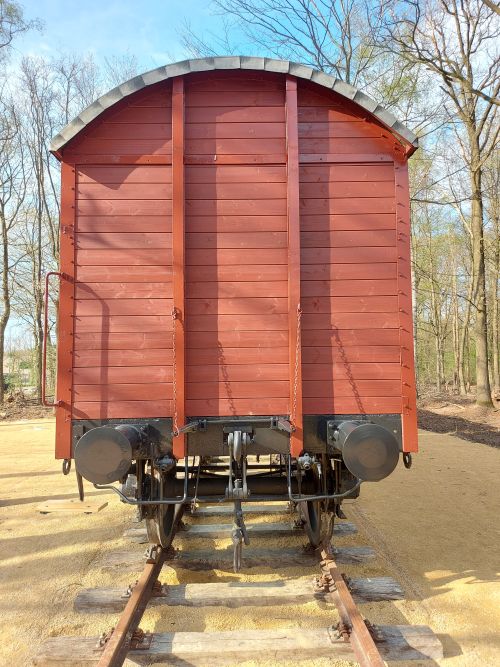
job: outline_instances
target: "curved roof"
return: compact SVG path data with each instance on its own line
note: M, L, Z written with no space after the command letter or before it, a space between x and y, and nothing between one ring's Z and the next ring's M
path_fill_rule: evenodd
M192 72L239 69L265 71L287 74L313 82L337 93L356 103L374 116L393 132L415 147L418 148L418 138L390 112L360 90L334 77L301 64L269 58L241 56L227 56L185 60L157 68L133 78L108 92L99 98L83 111L54 137L51 143L51 151L56 152L62 148L91 122L106 110L124 98L150 85Z

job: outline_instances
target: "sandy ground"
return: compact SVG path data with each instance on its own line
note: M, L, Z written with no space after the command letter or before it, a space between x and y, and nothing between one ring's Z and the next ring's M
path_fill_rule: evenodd
M403 602L364 604L361 611L376 623L428 623L444 642L445 659L438 663L444 667L480 666L497 667L500 663L500 589L498 577L500 450L465 442L454 437L421 432L421 450L410 472L402 467L381 484L364 485L360 501L344 505L347 513L359 528L359 535L342 538L337 544L352 545L372 543L380 557L366 566L342 566L350 576L392 575L404 586L407 597ZM49 420L0 424L0 451L3 463L0 475L0 666L28 666L44 638L63 634L96 636L116 623L116 615L77 615L72 608L74 597L82 587L129 584L135 578L132 572L103 571L96 566L105 550L135 549L141 554L145 546L128 544L122 537L123 529L131 525L133 512L111 496L88 488L88 497L109 500L108 508L95 515L38 514L37 505L49 497L69 498L75 496L76 484L74 476L62 477L59 462L53 461L53 422ZM238 628L300 627L304 629L331 623L336 619L330 607L318 602L298 606L234 609L158 609L147 612L141 627L158 631L204 631ZM269 568L253 569L238 576L226 571L193 572L166 567L161 579L166 583L247 580L303 576L311 573L309 568L295 567L276 572ZM229 541L190 540L189 548L224 547ZM302 665L344 667L347 663L311 659ZM301 545L302 537L281 538L281 546ZM180 537L177 547L188 548L188 540Z

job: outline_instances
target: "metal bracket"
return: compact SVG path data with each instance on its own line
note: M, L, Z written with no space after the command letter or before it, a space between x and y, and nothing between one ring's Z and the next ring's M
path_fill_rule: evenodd
M386 641L386 639L382 633L380 628L376 625L365 619L365 624L372 638L376 643L380 643Z
M207 428L207 419L199 419L201 420L196 420L188 423L178 429L177 433L179 434L192 432L197 431L205 431Z
M281 417L271 417L271 421L270 428L274 430L278 430L290 434L295 430L289 420Z
M120 597L123 599L127 599L131 597L133 590L138 583L137 579L134 584L129 584L126 590Z
M144 555L147 563L152 564L156 563L159 555L159 546L157 545L150 545L146 550Z
M141 650L141 651L150 649L153 637L152 633L143 631L142 629L138 628L133 633L131 637L129 649L132 650Z
M112 628L106 631L102 632L98 639L97 643L94 650L100 650L104 649L104 648L111 637L113 632L114 632L114 627L112 627Z

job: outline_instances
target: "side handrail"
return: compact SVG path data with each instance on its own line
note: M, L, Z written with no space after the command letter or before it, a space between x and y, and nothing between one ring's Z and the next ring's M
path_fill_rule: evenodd
M47 361L47 350L48 328L48 312L49 290L49 281L51 276L57 276L61 279L65 277L64 273L57 271L51 271L46 274L45 279L44 311L43 349L42 356L42 382L41 386L42 392L42 404L47 407L57 407L61 405L61 401L47 402L46 395L46 383Z

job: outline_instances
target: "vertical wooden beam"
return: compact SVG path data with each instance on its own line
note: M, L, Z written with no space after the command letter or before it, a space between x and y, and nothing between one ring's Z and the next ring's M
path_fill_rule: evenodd
M411 271L410 223L410 199L407 163L395 162L395 171L396 229L397 235L397 266L398 300L400 332L401 367L402 423L403 451L408 452L418 451L418 437L414 353L412 294Z
M76 228L76 168L72 165L63 162L61 169L61 203L60 226L60 272L64 274L60 281L58 312L57 378L56 382L55 399L58 403L56 410L56 458L71 458L72 452L72 430L71 426L72 414L72 387L73 365L74 331L75 234Z
M288 231L288 303L289 359L290 397L290 416L295 429L291 436L290 446L292 456L298 456L303 448L302 380L301 361L300 323L300 238L299 193L299 161L298 136L297 81L293 76L286 76L286 129L287 151L287 209Z
M182 427L185 423L185 244L185 195L184 162L184 81L183 77L177 77L173 79L172 95L172 252L173 274L173 312L175 316L173 323L173 339L175 347L175 372L174 377L175 387L173 408L174 412L174 429ZM185 437L183 433L174 437L173 442L173 453L176 458L182 458L185 454Z

